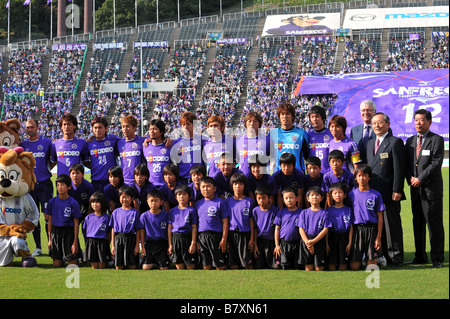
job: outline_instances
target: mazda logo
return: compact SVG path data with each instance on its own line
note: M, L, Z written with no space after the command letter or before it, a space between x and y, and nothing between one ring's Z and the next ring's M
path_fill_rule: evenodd
M358 14L350 17L350 20L355 21L370 21L375 19L376 17L376 15L370 14Z

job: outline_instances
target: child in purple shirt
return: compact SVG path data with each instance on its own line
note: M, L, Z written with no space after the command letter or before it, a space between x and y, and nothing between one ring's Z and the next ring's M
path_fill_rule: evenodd
M330 186L335 183L341 182L348 186L348 190L353 189L354 185L354 175L348 171L343 168L344 161L344 157L342 152L338 150L335 150L330 152L329 156L330 170L324 175L323 179L322 190L327 193L327 198L326 207L332 206L331 199L328 193ZM350 202L346 198L345 205L350 206Z
M274 220L278 212L278 209L270 203L271 189L266 185L259 185L255 190L255 194L258 205L253 209L252 214L254 221L255 232L254 233L256 240L254 252L255 262L255 269L262 269L267 268L271 269L276 268L275 260L274 256L275 244L274 236L275 230Z
M350 191L348 196L352 202L353 214L353 223L354 227L352 243L352 255L349 267L353 270L359 270L364 253L368 259L367 264L377 264L377 260L381 246L381 240L383 225L383 212L385 209L381 194L375 190L370 188L370 180L372 176L372 170L370 166L366 164L360 164L356 169L355 174L358 187Z
M313 186L306 192L306 198L312 207L302 210L299 217L297 225L301 236L300 252L299 257L299 263L305 266L305 271L310 271L314 270L319 271L324 271L326 252L326 239L325 237L331 224L328 218L328 212L320 207L320 204L324 196L323 192L318 186Z
M283 201L282 195L282 191L287 187L293 187L296 191L297 207L302 208L303 206L304 174L303 172L295 167L296 159L294 154L290 153L283 153L280 157L279 161L280 169L272 175L278 188L278 208L281 209L285 207Z
M275 205L278 193L278 189L274 177L267 172L267 165L261 162L262 158L258 155L255 155L250 158L249 165L249 172L246 176L248 180L248 196L255 200L255 192L256 188L260 185L267 185L272 191L270 195L270 204Z
M247 179L243 173L239 172L232 175L230 182L234 195L226 199L229 219L229 223L228 244L229 248L228 261L231 269L236 269L241 268L252 269L253 265L252 254L254 250L254 222L251 212L255 205L254 200L244 195L247 182Z
M82 227L86 239L85 242L85 258L87 262L90 262L93 269L102 269L106 268L107 262L110 256L110 227L109 229L110 216L107 212L107 204L103 193L99 192L95 192L89 199L89 210L90 212L86 217Z
M200 254L202 258L203 269L212 269L213 265L217 270L222 270L226 269L225 254L227 247L227 242L229 223L227 205L225 200L215 195L216 189L216 182L212 177L204 176L200 183L200 188L204 198L195 203L195 207L197 211L199 221L198 225Z
M197 253L196 255L197 245L198 217L195 208L189 205L190 194L191 190L186 184L179 184L175 190L175 194L178 205L169 211L169 224L168 229L169 249L168 247L169 254L173 254L173 259L177 269L195 269L196 267Z
M112 214L109 226L111 227L111 239L112 247L111 252L114 257L115 255L115 263L116 269L124 269L124 267L128 267L130 269L136 269L138 264L139 240L139 228L140 230L139 212L134 208L132 208L132 203L135 196L135 191L130 185L123 185L119 190L119 195L121 207L114 210Z
M275 227L275 249L274 251L276 259L279 256L282 269L298 269L299 248L300 240L300 236L297 224L298 218L302 209L297 207L297 193L295 188L287 186L283 191L282 196L283 200L286 207L278 211L277 215L274 221Z
M147 165L142 163L137 165L134 171L134 181L135 181L133 186L136 192L136 198L134 202L134 207L138 210L140 214L149 210L147 200L147 196L149 192L155 188L149 181L150 174Z
M163 206L163 195L159 190L155 189L148 193L147 198L149 209L140 216L140 241L144 244L142 248L142 255L143 259L142 266L142 270L149 270L156 266L160 269L165 270L169 268L168 247L168 213L160 208Z
M329 255L328 270L335 270L337 264L339 270L346 270L348 257L350 254L352 242L353 228L352 224L353 220L352 211L351 207L345 206L344 201L347 191L347 186L342 183L334 183L329 189L329 193L332 200L333 206L328 207L329 218L332 224L327 235L327 250Z
M305 167L306 173L304 180L304 186L305 194L311 186L316 186L322 188L323 186L323 177L324 175L321 170L321 160L315 156L311 156L306 159L305 163ZM321 207L325 209L326 201L326 196L325 196L321 203ZM306 208L310 207L310 203L306 200L306 196L304 199L305 207Z
M62 174L57 177L55 182L58 195L49 201L45 212L48 222L48 232L50 235L48 246L54 267L62 267L65 260L70 264L77 264L78 257L81 257L78 238L79 230L79 221L82 216L77 201L69 196L68 192L72 185L70 177L66 174Z

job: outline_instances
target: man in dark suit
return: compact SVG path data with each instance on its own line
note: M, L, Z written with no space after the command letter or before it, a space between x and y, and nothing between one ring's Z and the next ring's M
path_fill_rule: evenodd
M366 152L366 145L369 140L375 138L375 134L372 129L371 124L371 120L373 116L376 112L376 107L375 103L371 100L364 100L360 105L360 110L361 116L363 123L352 128L350 132L350 137L358 146L360 151L362 163L367 163Z
M385 208L383 219L382 249L384 257L386 257L388 264L395 266L401 266L403 263L404 252L403 247L403 235L401 219L401 200L406 199L404 192L404 172L405 154L403 141L400 138L393 136L389 130L390 120L386 114L380 113L375 113L371 119L372 128L376 137L367 141L366 154L367 160L372 169L372 174L371 187L381 193Z
M443 215L443 181L441 169L444 156L444 139L440 136L430 131L430 127L432 123L432 116L430 111L421 108L414 113L414 122L415 128L418 134L411 137L406 141L406 179L410 187L413 218L413 227L415 243L415 258L410 262L414 264L420 264L428 262L426 251L426 227L427 223L431 247L430 254L432 266L438 268L442 266L444 259L444 238Z

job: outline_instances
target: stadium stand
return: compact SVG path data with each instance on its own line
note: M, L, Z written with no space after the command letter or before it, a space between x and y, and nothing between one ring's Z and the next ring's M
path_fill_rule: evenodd
M10 52L8 63L8 75L6 83L3 84L3 89L4 93L25 93L38 91L41 87L41 68L45 57L48 53L48 48L41 46L35 50L23 49L14 50Z
M295 44L291 41L286 41L282 44L271 44L267 41L263 40L259 47L258 60L256 64L256 68L252 71L252 77L248 84L247 93L247 101L244 107L240 120L240 129L243 130L245 125L244 120L246 115L252 110L258 109L264 121L264 129L268 130L274 127L278 124L278 119L276 115L276 110L280 103L288 98L288 86L291 76L290 70L291 66L291 59L293 55L293 47Z
M247 69L248 58L252 48L249 43L244 45L226 45L217 48L217 53L214 59L212 68L209 71L208 80L203 89L202 97L197 110L201 123L205 126L208 118L215 114L223 117L228 127L230 127L235 113L235 109L238 103L242 92L243 84Z

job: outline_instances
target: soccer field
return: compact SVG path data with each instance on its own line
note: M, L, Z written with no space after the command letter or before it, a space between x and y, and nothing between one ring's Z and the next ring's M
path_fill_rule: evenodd
M0 268L2 288L0 294L0 299L180 299L188 299L192 302L196 299L371 299L449 299L448 242L449 227L448 168L444 168L444 223L446 234L445 266L440 269L432 269L430 264L424 265L409 265L398 268L385 267L378 271L307 272L299 270L233 270L217 271L195 270L191 271L171 269L166 271L158 270L145 271L141 270L125 270L121 271L113 269L93 270L87 263L74 270L64 268L54 269L45 247L43 256L37 257L38 268L20 268L20 257L14 263L14 267ZM408 185L405 189L408 199L402 202L402 216L404 235L405 261L412 260L414 248L411 211ZM30 234L28 240L31 251L34 251L34 243ZM43 245L46 246L45 231L42 231ZM83 241L81 245L84 250Z

